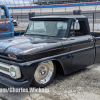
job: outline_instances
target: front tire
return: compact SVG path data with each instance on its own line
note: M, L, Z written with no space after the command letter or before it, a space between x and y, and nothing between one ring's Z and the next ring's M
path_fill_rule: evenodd
M34 86L35 85L37 87L41 87L41 88L46 86L52 81L55 76L56 72L56 68L55 64L51 61L46 61L48 62L44 62L39 65L35 71L33 78L32 85Z

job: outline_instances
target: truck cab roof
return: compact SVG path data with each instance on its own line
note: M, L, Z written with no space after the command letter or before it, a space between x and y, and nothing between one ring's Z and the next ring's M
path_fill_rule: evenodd
M41 16L35 17L31 17L30 20L49 20L47 19L52 20L53 19L57 20L70 19L68 18L74 19L83 18L87 18L87 16L81 15L60 15L52 16L54 15L50 16Z

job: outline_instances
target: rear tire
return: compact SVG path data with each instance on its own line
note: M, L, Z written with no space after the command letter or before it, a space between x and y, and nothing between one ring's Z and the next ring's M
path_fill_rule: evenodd
M42 87L41 88L46 86L51 83L51 82L54 78L56 73L56 68L55 64L51 61L46 61L48 62L44 62L39 65L35 71L32 82L32 86L36 85L34 86L38 87Z

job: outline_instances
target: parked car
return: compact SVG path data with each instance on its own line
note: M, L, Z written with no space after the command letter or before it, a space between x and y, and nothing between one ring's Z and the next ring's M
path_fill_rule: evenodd
M96 63L100 62L100 33L90 33L90 30L88 20L86 16L80 15L68 15L64 16L53 16L35 17L31 18L25 34L26 35L19 36L5 40L0 42L0 83L10 87L28 87L31 85L38 87L44 87L48 85L54 78L57 70L60 71L62 70L65 75L67 75L84 68L95 63Z

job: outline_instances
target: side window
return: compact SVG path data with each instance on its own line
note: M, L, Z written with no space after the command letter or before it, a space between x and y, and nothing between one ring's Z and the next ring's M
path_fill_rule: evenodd
M73 30L73 24L76 24L74 26L75 31L76 30L80 30L80 27L79 22L76 22L72 23L71 30Z
M72 22L72 24L70 32L70 37L82 36L87 35L87 30L86 25L84 20L76 20L76 22Z
M4 8L0 8L0 18L2 19L7 18L6 13Z

